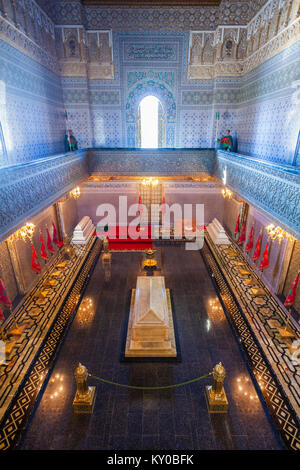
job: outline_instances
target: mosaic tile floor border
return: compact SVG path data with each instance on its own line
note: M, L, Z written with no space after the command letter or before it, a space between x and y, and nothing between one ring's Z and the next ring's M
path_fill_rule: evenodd
M84 290L88 282L90 273L93 269L97 261L101 251L101 241L98 239L93 239L90 249L80 271L73 282L70 292L66 297L58 315L45 336L42 344L24 379L2 421L0 429L0 450L10 450L16 447L23 431L34 408L40 392L42 392L47 382L51 368L67 328L72 318L78 307Z
M299 422L294 410L275 375L269 362L260 346L259 342L244 314L228 283L225 278L223 271L215 255L215 246L207 236L205 245L200 252L211 275L222 303L236 333L239 341L247 357L249 365L253 373L257 387L260 391L263 398L275 425L287 449L294 450L300 450L300 433Z

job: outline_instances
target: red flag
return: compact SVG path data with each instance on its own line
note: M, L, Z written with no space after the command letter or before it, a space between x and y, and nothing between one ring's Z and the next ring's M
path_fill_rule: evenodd
M253 255L253 260L255 261L260 257L261 247L261 235L259 235L256 245L254 254Z
M59 240L58 242L56 228L54 223L52 223L53 229L53 243L56 243L54 244L59 245Z
M246 252L249 252L253 247L253 230L254 230L252 226L249 236L249 238L248 242L246 246Z
M48 251L51 251L49 252L54 253L54 251L55 251L53 246L52 243L50 235L48 229L46 229L47 233L47 245Z
M288 294L284 303L284 306L292 306L294 303L296 295L296 291L298 283L299 277L299 271L298 273L290 288L290 290Z
M38 273L42 272L41 271L40 263L39 263L37 255L34 247L32 243L31 247L32 249L32 269Z
M162 202L161 211L163 215L166 211L165 202L165 197L163 197Z
M236 234L239 233L239 227L240 219L240 215L239 213L236 224L235 231L234 233Z
M259 266L259 270L262 270L269 266L269 255L268 251L269 243L267 243L263 254L263 258Z
M139 197L138 204L139 204L138 209L139 213L141 214L143 210L142 204L142 200L140 195Z
M5 320L5 318L2 310L0 306L0 320Z
M240 239L239 237L238 243L239 245L243 243L244 242L246 237L245 236L245 230L246 222L243 222L241 230Z
M40 235L41 249L41 258L47 261L48 261L48 255L45 249L45 246L44 241L42 235Z
M61 248L62 244L63 246L63 241L59 240L61 239L57 237L57 233L56 228L54 223L52 223L53 227L53 242Z
M10 299L6 291L4 284L2 280L0 280L0 303L1 303L8 307L12 307L12 304Z

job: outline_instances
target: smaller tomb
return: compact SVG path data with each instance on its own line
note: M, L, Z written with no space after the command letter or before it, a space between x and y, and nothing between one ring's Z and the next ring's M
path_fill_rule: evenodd
M86 216L81 219L81 220L75 228L73 233L73 237L71 241L71 243L76 245L77 244L83 245L87 244L93 234L95 230L95 226L93 225L91 220L90 217Z
M212 222L207 226L207 231L209 234L213 242L218 245L227 245L231 244L231 243L227 236L223 227L220 223L215 217Z

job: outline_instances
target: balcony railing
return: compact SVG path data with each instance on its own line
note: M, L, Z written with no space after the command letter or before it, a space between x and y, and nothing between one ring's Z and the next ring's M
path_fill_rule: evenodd
M4 167L0 168L0 240L4 239L21 224L28 217L33 215L56 201L65 193L70 190L77 184L88 177L86 153L83 149L70 154L63 154L45 158L22 164Z
M159 175L165 176L192 175L203 173L213 176L243 199L271 216L279 225L297 238L300 238L300 168L293 166L274 164L238 154L214 149L101 149L86 149L36 160L28 163L0 168L0 241L4 239L28 218L52 204L82 181L95 174L128 176Z
M213 173L223 184L236 193L243 199L267 213L279 223L281 227L285 229L297 238L300 238L300 168L290 165L284 165L263 161L239 154L218 150L216 154L215 168Z

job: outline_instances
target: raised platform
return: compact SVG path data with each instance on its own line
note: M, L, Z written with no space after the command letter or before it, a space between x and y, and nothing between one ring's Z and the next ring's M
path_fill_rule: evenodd
M87 246L76 246L70 259L63 268L59 280L53 279L52 273L64 264L61 253L57 259L57 262L46 271L33 289L26 297L15 313L18 323L27 325L17 343L14 353L8 366L0 368L0 450L7 450L15 447L38 397L43 385L47 378L66 329L79 303L80 298L88 280L88 275L93 268L100 253L101 241L93 237ZM6 326L6 330L10 330L13 325L11 317Z
M134 291L130 309L125 352L125 357L175 357L177 356L171 304L168 300L168 295L163 276L148 277L138 276L136 289Z
M256 380L257 384L280 433L288 448L295 450L300 450L300 365L293 364L290 348L292 341L281 337L278 331L278 326L283 325L286 319L286 312L280 303L264 284L247 260L240 248L233 241L229 251L226 246L214 244L207 232L205 238L206 242L201 252L218 290L221 299L238 337L239 341L247 355L249 364ZM248 279L240 276L238 263L245 265L259 292L253 291L253 285L247 283ZM294 325L293 330L296 337L300 338L299 329ZM234 258L231 253L235 254Z
M127 315L124 327L124 333L122 349L120 358L122 362L181 362L181 351L180 347L176 321L174 307L172 300L171 293L170 289L166 289L166 294L168 309L168 315L170 327L171 335L170 339L172 348L176 353L175 355L163 356L162 355L144 356L143 355L135 356L126 355L126 351L128 351L131 338L131 335L128 335L129 323L132 319L132 313L134 306L136 293L136 289L132 289L131 292L129 304L129 311Z

